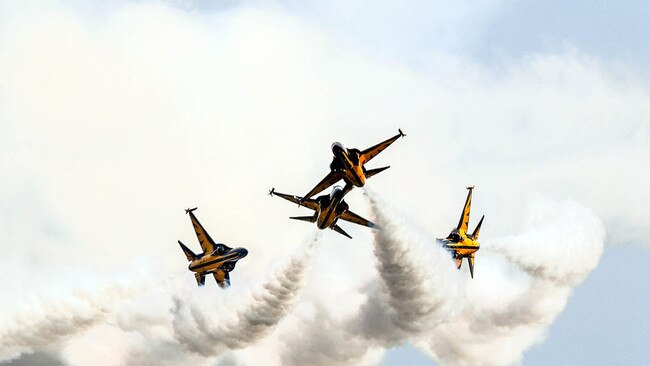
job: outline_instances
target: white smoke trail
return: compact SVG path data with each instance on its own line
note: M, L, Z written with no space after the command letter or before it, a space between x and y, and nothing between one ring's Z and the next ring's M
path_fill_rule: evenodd
M375 337L386 337L390 334L396 335L398 329L402 334L386 345L393 345L411 337L419 335L438 325L443 320L453 315L458 310L464 282L453 266L449 253L436 244L434 240L420 236L399 219L390 216L390 209L383 211L376 195L368 194L372 216L379 228L373 231L374 241L374 252L377 259L377 270L382 282L382 292L389 308L390 324L397 328L390 332L383 331L375 333L369 331L366 336ZM371 329L369 324L364 327L367 332ZM368 306L374 306L369 301Z
M13 318L11 322L4 322L2 331L0 333L0 361L4 361L18 357L23 353L30 353L43 350L52 351L57 351L65 341L83 332L107 319L118 304L133 296L136 292L132 287L117 285L108 285L95 290L83 291L76 291L64 300L60 301L46 299L38 303L31 309Z
M301 327L299 332L292 334L285 335L282 340L284 344L281 350L281 364L288 366L298 366L302 365L323 366L368 365L377 365L383 353L383 348L374 341L368 339L363 332L359 331L358 321L366 314L354 314L353 318L337 319L327 309L320 304L314 302L312 315L305 317L300 320ZM369 314L368 318L381 322L385 321L386 317L383 313L377 318Z
M426 334L444 320L460 311L458 305L463 295L464 281L455 269L448 253L432 240L427 240L420 236L402 220L381 209L377 197L370 196L372 218L379 227L373 230L377 274L381 280L362 286L359 291L366 297L356 313L344 319L335 319L324 307L314 304L315 312L311 317L301 322L302 328L299 335L292 335L284 339L285 345L281 358L284 365L346 365L377 364L384 349L400 345Z
M488 281L475 278L477 286L468 287L467 299L468 305L461 315L433 330L422 346L442 364L461 365L505 365L520 362L524 351L544 338L546 330L564 308L573 288L579 284L596 266L602 253L605 235L601 221L587 210L572 202L553 202L539 198L530 203L523 231L519 235L485 242L477 260L483 261ZM491 253L499 253L502 257Z
M217 312L200 310L207 304L191 304L176 296L174 298L173 317L172 322L175 339L190 351L205 357L218 355L228 349L242 349L258 342L272 331L276 326L293 308L297 296L304 282L304 274L309 265L314 246L319 238L320 232L310 242L305 253L291 260L288 265L276 273L274 277L264 284L261 289L249 299L250 302L237 311L234 319L226 319Z
M304 324L309 341L296 337L289 340L283 359L285 364L346 365L359 363L371 349L379 347L388 348L410 341L420 346L442 365L505 365L517 362L531 345L542 340L546 329L563 309L572 290L595 268L602 253L604 238L604 230L599 220L587 210L571 202L558 203L538 198L530 203L522 234L484 242L477 261L481 274L471 281L466 273L455 269L449 254L436 243L434 238L427 238L371 195L370 200L373 218L381 229L373 231L378 274L381 282L365 287L366 300L357 313L347 319L335 320L321 309L313 321Z
M536 278L543 278L553 281L559 285L576 286L596 267L602 254L605 235L603 226L599 219L586 209L572 202L552 202L538 197L530 203L524 224L524 229L521 234L485 243L486 247L503 255Z

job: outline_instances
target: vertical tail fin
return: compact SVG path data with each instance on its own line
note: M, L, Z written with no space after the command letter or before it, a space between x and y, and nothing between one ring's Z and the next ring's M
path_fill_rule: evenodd
M197 256L188 248L179 240L178 242L181 248L185 254L188 261L192 261L197 259Z
M468 258L468 260L470 272L471 277L473 280L474 268L474 260L475 258L473 252Z
M204 286L205 284L205 273L203 272L195 272L194 275L198 286Z
M483 215L480 220L474 231L471 235L471 237L473 240L477 240L478 239L482 223L485 216L486 215Z

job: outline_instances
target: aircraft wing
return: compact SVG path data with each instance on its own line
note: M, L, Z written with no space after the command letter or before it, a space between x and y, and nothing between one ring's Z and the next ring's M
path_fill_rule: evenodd
M405 135L401 131L398 134L382 142L364 150L360 154L360 163L363 164L369 161L376 156L394 142L401 137Z
M202 248L204 253L211 253L215 248L215 243L206 230L205 230L192 211L189 211L190 218L199 242Z
M358 215L351 211L347 211L345 212L339 216L340 219L354 223L360 225L370 227L375 227L374 223Z
M333 185L344 177L343 173L339 171L330 171L330 173L322 180L309 192L303 197L310 198L316 194L321 192L327 188Z
M276 192L272 189L272 195L276 195L285 199L291 202L304 206L313 210L318 210L318 203L313 199L308 198L301 202L302 198L302 197Z
M230 281L229 272L228 272L221 270L215 270L213 273L215 279L219 287L224 288L230 286Z

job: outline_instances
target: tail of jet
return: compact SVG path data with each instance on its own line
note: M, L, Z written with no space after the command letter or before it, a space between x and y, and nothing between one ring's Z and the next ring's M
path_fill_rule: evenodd
M316 219L313 215L311 216L306 216L290 217L290 219L305 221L312 223L316 221Z
M205 273L203 272L198 272L194 273L196 281L198 286L204 286L205 284Z
M365 177L368 178L369 178L389 168L391 166L388 166L384 167L373 169L368 170L364 172Z
M474 269L474 265L475 257L473 252L468 258L468 262L470 271L471 278L473 279Z
M337 225L335 225L331 228L335 231L351 239L353 238L339 226Z
M474 231L470 236L472 240L478 240L479 235L480 231L485 215L483 215L480 220Z
M179 240L178 242L181 248L185 254L188 261L192 261L197 259L198 257L188 248Z

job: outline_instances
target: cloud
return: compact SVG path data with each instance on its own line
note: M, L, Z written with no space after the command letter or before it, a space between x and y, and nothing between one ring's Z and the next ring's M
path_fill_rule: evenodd
M124 347L124 363L145 364L215 361L187 351L176 339L170 313L176 294L183 319L213 321L211 304L236 298L234 309L247 313L246 293L267 280L270 269L296 251L314 227L286 219L301 209L276 202L263 195L272 185L292 193L303 192L326 173L333 140L358 149L372 145L401 127L409 135L371 162L392 167L369 182L382 202L390 202L405 217L387 218L386 231L372 234L363 228L351 227L354 243L325 231L320 257L334 260L318 266L302 290L306 293L292 311L274 308L275 301L295 296L290 286L260 301L261 311L283 319L275 328L254 318L242 318L261 339L245 349L221 354L223 362L299 363L311 357L318 363L350 364L378 362L385 347L413 339L439 362L478 363L477 354L491 354L486 363L516 362L524 350L543 339L545 329L561 311L571 291L598 264L604 232L594 214L606 225L608 243L647 244L648 192L630 188L630 176L638 187L648 184L648 87L624 66L605 63L571 48L555 53L536 53L489 67L441 49L433 49L414 66L397 58L390 61L355 47L325 25L277 7L247 4L216 12L198 13L155 2L115 5L89 17L68 6L25 7L3 4L0 13L15 14L0 26L0 178L0 247L5 254L0 262L13 275L0 278L3 324L13 323L35 296L56 304L65 293L121 282L112 274L121 273L136 283L150 277L155 285L128 300L75 317L46 306L39 316L24 315L26 322L52 330L29 335L36 346L28 346L17 336L7 337L15 354L40 349L48 336L62 340L57 349L73 365L101 352L102 336ZM246 247L250 254L232 274L234 290L223 293L196 290L174 240L193 237L181 208L198 205L197 214L216 240ZM476 280L470 282L444 261L445 254L427 239L446 234L469 182L477 185L474 210L486 214ZM308 340L300 334L318 335L321 328L348 338L348 345L339 346L334 336ZM358 190L345 198L356 213L367 208ZM531 191L561 202L543 200L523 215ZM282 347L294 344L305 344L303 355ZM133 269L155 267L155 275ZM288 274L270 286L293 280ZM575 259L580 250L594 255ZM51 328L50 319L64 328Z

